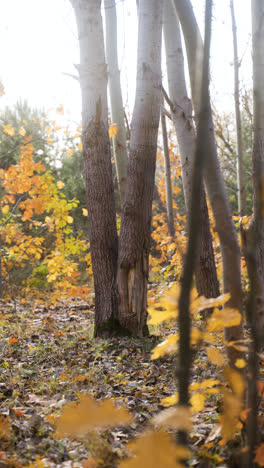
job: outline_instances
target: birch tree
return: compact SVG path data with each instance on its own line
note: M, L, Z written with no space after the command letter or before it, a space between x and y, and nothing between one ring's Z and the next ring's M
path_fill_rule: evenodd
M79 76L82 98L82 117L83 131L82 135L84 168L86 183L87 203L89 214L90 243L95 291L95 335L107 333L111 330L117 309L116 283L115 285L118 250L118 243L116 227L116 219L110 148L108 132L107 85L107 72L105 60L103 30L101 12L101 0L71 0L75 13L79 37L80 55Z
M148 272L148 259L149 255L152 206L156 159L158 129L159 125L161 98L161 41L162 19L162 0L140 0L138 8L138 16L139 20L136 94L131 127L130 155L128 165L127 187L121 223L120 244L118 266L119 318L121 325L132 332L140 335L144 330L147 314L146 308Z
M192 168L196 142L196 138L192 115L192 105L187 93L184 68L184 60L179 22L170 0L165 0L164 4L163 23L163 29L165 44L167 73L170 101L171 114L175 129L180 152L182 175L185 203L187 208L187 212L190 212L191 197L192 189ZM219 289L214 258L214 254L210 229L208 211L204 189L201 192L200 217L200 225L201 227L197 260L195 271L196 275L196 283L198 292L206 297L217 297L219 294Z
M118 63L117 38L117 20L115 0L104 0L105 12L105 17L106 57L108 68L108 81L110 98L112 122L116 124L118 128L117 133L114 138L114 154L118 183L120 196L121 206L124 204L126 186L127 166L127 161L126 132L124 122L124 112L120 80L120 73Z
M241 287L240 264L240 250L230 208L224 186L224 183L217 154L217 149L214 134L214 129L211 108L210 110L209 127L207 146L208 144L208 156L204 172L204 178L209 199L213 212L217 231L219 236L221 247L223 267L223 274L224 292L231 292L230 306L241 311ZM203 43L196 19L191 5L190 0L172 0L182 27L186 48L192 95L192 100L196 117L199 115L200 105L200 90L203 56ZM227 340L234 341L241 339L242 330L241 326L228 328L225 331ZM241 353L232 347L228 347L228 351L230 362L234 363Z

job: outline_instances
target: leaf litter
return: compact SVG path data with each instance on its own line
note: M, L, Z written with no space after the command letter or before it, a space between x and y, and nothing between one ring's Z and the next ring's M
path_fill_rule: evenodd
M164 408L161 401L177 393L175 374L176 358L172 355L166 355L155 361L151 360L151 351L163 337L169 336L172 330L162 328L163 336L141 339L129 338L93 339L93 305L82 299L62 299L58 305L49 305L41 301L34 303L0 301L0 364L2 377L0 387L0 467L74 467L93 468L118 466L128 453L127 442L132 441L154 422L161 420L163 415L156 417ZM208 365L205 351L199 351L195 356L193 370L193 390L197 387L198 393L192 398L197 411L193 415L194 426L191 434L194 466L199 466L201 459L210 465L212 457L217 461L215 439L222 439L218 429L219 402L215 397L217 380L208 380L207 389L202 386L203 381L215 378L213 366ZM114 405L134 418L132 423L125 419L125 424L114 427L105 425L97 430L89 428L85 437L73 438L64 433L56 434L56 426L63 408L73 406L84 399L84 395L89 395L87 402L90 411L95 411L89 398L96 402L106 399L110 416ZM206 400L200 392L211 391L212 395ZM225 451L225 447L217 447L218 454Z

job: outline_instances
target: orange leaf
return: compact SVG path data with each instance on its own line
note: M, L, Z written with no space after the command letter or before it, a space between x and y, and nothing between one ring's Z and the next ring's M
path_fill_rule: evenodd
M13 337L9 338L9 344L13 344L18 343L18 339L14 338L16 337Z
M80 436L84 435L95 427L101 427L116 426L120 424L131 424L132 418L126 409L122 408L116 408L112 400L104 400L101 404L97 404L89 395L81 395L79 404L75 402L66 406L63 410L57 424L57 436L62 437L65 435Z
M264 443L263 443L257 448L256 453L256 455L254 461L254 462L258 463L261 467L264 466Z

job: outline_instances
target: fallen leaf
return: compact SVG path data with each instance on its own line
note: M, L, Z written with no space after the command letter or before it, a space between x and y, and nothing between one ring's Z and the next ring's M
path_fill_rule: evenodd
M120 468L137 468L141 467L148 468L159 468L163 467L170 468L182 468L185 466L179 462L184 459L188 459L190 454L189 450L185 447L174 444L170 435L162 431L158 431L144 434L134 441L128 444L128 447L136 456L123 461L120 464Z
M57 426L57 436L62 437L66 435L79 436L85 435L88 432L95 427L100 427L117 426L121 424L128 424L132 422L132 417L125 408L116 408L112 400L105 400L99 404L94 401L89 395L81 395L79 403L75 402L64 407L61 415L58 419Z
M226 364L226 358L223 353L219 350L215 348L208 348L208 346L206 350L208 358L208 360L213 364L222 367Z
M199 412L203 410L204 409L204 405L206 398L204 394L200 393L195 393L197 394L192 395L190 399L190 402L192 407L192 411L195 412Z

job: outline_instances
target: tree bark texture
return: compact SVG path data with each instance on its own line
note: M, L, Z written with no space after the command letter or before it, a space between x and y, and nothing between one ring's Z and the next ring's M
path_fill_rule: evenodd
M157 141L160 114L161 96L161 40L162 18L162 0L140 0L138 14L139 21L138 36L137 78L136 95L131 127L130 155L128 165L127 187L122 216L118 268L119 314L119 320L122 326L134 334L141 335L145 327L147 314L146 305L147 298L148 262L150 239L153 193L156 161Z
M187 93L184 69L184 59L181 40L181 35L179 23L173 7L170 0L165 0L164 5L163 24L169 93L170 99L172 103L171 110L171 114L176 133L180 154L184 194L187 213L190 213L191 198L192 190L192 172L196 140L196 136L192 116L192 105ZM197 260L195 271L197 291L206 297L216 297L220 294L214 258L214 254L206 198L204 188L201 192L200 215L200 236Z
M116 274L118 250L118 243L116 225L116 219L112 173L110 147L108 132L107 85L107 74L104 51L104 43L101 13L101 0L72 0L76 18L79 38L80 56L79 74L82 97L83 148L84 166L86 182L87 204L89 213L90 243L94 280L95 298L95 335L108 334L112 327L117 313Z
M121 206L122 208L125 197L127 170L127 161L128 159L126 141L126 132L124 122L124 112L120 80L120 73L118 65L117 36L117 21L115 0L104 0L105 10L105 23L106 45L106 56L108 68L108 79L111 108L111 113L112 123L117 124L118 130L116 135L113 140L115 162L120 196Z
M214 216L216 228L219 236L221 247L223 266L223 275L224 291L231 294L229 306L242 311L241 290L240 261L240 251L230 208L218 159L211 108L210 107L209 125L207 137L207 141L208 155L204 172L204 176L207 192ZM201 76L203 60L203 44L200 32L193 11L192 6L189 0L172 0L182 27L185 41L189 69L193 103L196 119L199 115L200 111L200 95L199 91L201 84ZM242 336L242 323L240 326L228 328L224 331L227 341L234 341L241 340ZM230 362L233 366L235 361L238 357L241 357L241 353L232 347L228 347L228 353Z
M242 129L241 122L240 101L239 78L239 61L238 57L237 34L234 7L233 0L230 0L230 5L232 24L233 39L234 59L234 89L235 111L236 118L237 152L237 185L238 207L238 211L241 217L245 215L245 207L246 203L245 196L244 171L243 156Z

